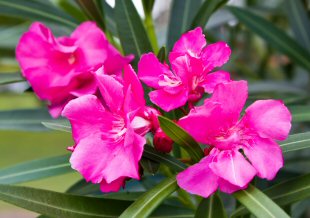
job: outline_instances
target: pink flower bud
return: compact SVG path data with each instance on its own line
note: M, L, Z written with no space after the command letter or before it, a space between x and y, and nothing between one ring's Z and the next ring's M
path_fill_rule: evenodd
M173 143L172 139L171 139L159 128L156 132L154 136L153 142L155 149L161 152L167 153L171 152Z

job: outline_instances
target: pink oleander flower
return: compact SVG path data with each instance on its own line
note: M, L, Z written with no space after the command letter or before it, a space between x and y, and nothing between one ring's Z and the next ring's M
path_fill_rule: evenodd
M16 56L22 70L22 74L28 81L39 98L48 101L50 113L54 117L58 117L66 103L72 99L87 94L92 94L96 92L97 86L94 76L94 71L100 66L104 65L105 73L110 74L116 74L121 72L122 68L132 60L133 56L124 57L110 44L102 31L98 28L94 22L83 22L69 37L65 36L56 38L50 30L39 22L35 22L31 26L28 32L23 34L16 48Z
M291 114L285 106L282 101L274 100L260 100L255 102L246 109L244 115L241 120L238 120L248 94L246 81L237 81L224 84L219 84L215 89L211 98L206 100L203 106L192 109L188 115L179 120L179 124L193 136L197 141L205 144L211 146L211 152L198 163L188 168L177 176L177 180L180 187L191 193L205 197L209 197L213 193L219 188L222 192L231 193L241 189L245 189L255 175L261 178L272 180L283 165L283 158L281 149L275 140L283 140L287 138L291 125Z
M231 52L229 46L224 42L218 42L213 44L207 45L202 29L199 27L184 34L175 44L172 51L169 55L169 59L172 70L170 70L168 65L160 63L156 56L152 53L142 55L138 67L138 75L141 80L149 86L155 89L155 90L149 93L150 100L165 111L170 111L174 109L185 105L187 101L192 104L198 101L205 92L212 93L214 88L217 84L230 81L229 73L223 71L211 72L214 68L219 67L226 63L228 60Z
M126 179L131 178L140 179L139 164L142 154L144 145L146 141L144 135L153 128L154 110L145 106L144 94L142 86L131 66L126 66L124 70L124 75L123 84L112 76L102 73L103 68L98 69L96 76L102 99L94 95L86 95L70 101L63 110L62 115L68 118L71 123L75 144L71 149L73 152L70 161L72 168L81 173L86 180L95 183L100 183L100 187L103 192L118 191L124 184Z

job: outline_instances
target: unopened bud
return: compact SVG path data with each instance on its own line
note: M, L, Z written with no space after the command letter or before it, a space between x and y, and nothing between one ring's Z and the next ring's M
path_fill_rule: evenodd
M173 141L159 128L156 132L154 136L153 142L155 149L161 152L167 153L171 152L173 143Z

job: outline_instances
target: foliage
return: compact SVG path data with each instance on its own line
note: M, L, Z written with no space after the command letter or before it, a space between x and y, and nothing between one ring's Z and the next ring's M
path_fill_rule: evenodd
M140 181L129 181L125 189L113 194L102 194L96 185L80 180L64 193L16 185L17 184L72 172L68 154L24 162L0 170L0 200L4 201L49 217L191 217L242 217L250 214L260 217L287 217L294 213L294 203L303 202L310 196L309 166L310 128L310 92L309 87L310 63L309 2L300 0L276 1L270 5L260 1L245 1L245 7L226 6L226 0L172 0L166 43L160 43L156 36L156 23L151 15L157 1L142 0L145 17L140 16L132 0L117 0L114 9L103 0L75 1L60 0L56 1L30 0L26 1L18 0L14 1L0 0L0 90L2 95L18 95L10 88L17 84L26 87L22 96L26 96L32 91L17 70L18 66L14 58L14 52L18 37L32 21L41 21L51 26L59 34L69 34L81 21L94 20L104 31L109 41L124 54L134 54L135 58L132 63L135 70L142 53L155 52L162 63L168 59L166 53L171 50L176 40L185 32L197 26L203 27L209 42L224 40L231 46L234 54L226 69L236 78L247 78L250 82L250 91L249 100L276 98L282 99L289 107L293 117L293 129L288 139L279 143L284 154L284 158L292 167L284 167L281 172L284 176L278 176L273 182L257 180L246 189L236 192L231 197L217 193L205 200L179 189L175 177L177 173L182 171L192 164L198 162L204 155L202 146L182 128L172 121L182 116L182 109L159 116L160 128L175 142L172 154L164 154L155 150L151 138L145 146L143 154L143 165L144 175ZM29 132L63 131L71 134L71 126L66 119L52 119L46 110L37 103L33 109L26 108L20 109L0 110L0 130L9 130ZM303 172L297 168L302 160L305 160ZM298 214L307 213L306 208ZM145 95L150 91L145 88Z

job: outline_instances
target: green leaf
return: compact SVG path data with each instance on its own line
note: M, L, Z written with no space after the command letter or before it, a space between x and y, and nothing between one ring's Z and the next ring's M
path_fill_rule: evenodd
M308 16L307 11L303 4L301 0L288 0L283 2L286 10L288 14L288 18L297 42L303 47L310 51L310 21Z
M105 24L104 20L103 15L97 1L95 0L75 0L78 4L79 6L82 10L87 16L90 20L92 20L96 21L97 24L102 27L103 30L105 30Z
M143 156L152 160L157 161L163 164L176 171L177 172L184 171L182 170L186 169L186 165L173 157L169 155L158 152L152 147L148 145L145 145L144 149Z
M59 7L71 16L75 18L77 21L82 22L86 21L87 19L86 15L83 13L75 2L66 0L58 0L54 3Z
M199 10L195 16L192 23L191 27L194 28L198 26L204 27L207 23L211 15L222 6L228 2L228 0L205 0Z
M35 160L23 163L0 170L0 184L13 184L36 180L52 176L73 172L72 168L70 166L69 159L69 155L63 155L61 156L52 157L43 159Z
M202 199L199 205L195 214L195 218L226 218L227 216L227 215L222 202L221 199L218 194L215 194L211 196L212 197Z
M298 150L305 149L310 147L310 132L304 132L306 133L302 133L291 135L290 135L288 139L279 143L283 152L289 152Z
M161 129L176 143L184 148L188 153L190 155L194 162L198 162L204 155L202 150L199 145L188 133L175 123L167 118L162 116L157 117L159 120Z
M170 18L168 30L168 36L167 47L169 52L172 48L174 43L180 38L181 34L182 34L189 29L195 15L200 7L202 0L173 0L170 14Z
M148 217L152 212L161 202L178 188L177 183L175 178L167 178L153 188L148 191L140 197L133 203L121 214L120 218L129 218Z
M292 114L293 120L293 122L305 122L310 121L310 105L302 106L304 105L295 105L288 108Z
M71 130L71 126L68 120L64 120L60 119L62 120L57 120L50 122L42 122L42 126L43 124L46 128L59 131L67 132L71 133L72 129Z
M273 186L263 191L269 197L276 203L281 206L284 206L289 205L298 201L306 199L310 197L310 174L308 174L295 178L291 179ZM235 211L233 212L232 217L235 217L245 215L249 213L245 207L240 207Z
M28 1L18 0L10 1L4 0L0 0L0 14L5 14L10 16L14 16L24 18L28 18L34 20L46 21L65 25L65 26L73 28L77 26L77 21L73 18L67 14L57 8L52 4L50 2L46 1L26 0Z
M166 60L166 47L164 46L162 47L161 47L157 55L157 59L158 58L160 62L164 63Z
M48 122L53 120L50 115L46 109L19 109L17 110L8 110L0 111L0 129L5 130L13 130L34 131L46 131L49 130L40 123L43 121Z
M22 77L20 73L0 73L0 85L13 83L25 81L23 77Z
M310 73L310 63L309 61L310 57L310 53L302 47L294 40L290 37L283 31L270 22L261 17L254 14L248 10L243 9L235 7L227 7L235 16L241 22L245 25L251 30L263 38L268 43L272 46L277 49L281 52L289 57L290 59L306 69Z
M148 52L152 51L152 47L147 34L140 17L135 7L131 1L125 0L117 0L115 7L115 18L121 44L124 50L125 54L134 54L135 56L134 65L136 65L138 61L142 54Z
M4 201L29 210L45 215L53 217L66 218L78 218L113 217L118 217L121 212L130 205L130 201L125 201L90 197L82 196L77 196L69 194L61 193L50 191L32 188L7 185L0 185L0 200Z
M113 33L115 35L117 35L117 29L115 20L114 9L104 0L100 0L102 1L101 3L102 7L102 11L104 11L104 16L106 24L107 29Z
M160 164L158 162L145 157L141 157L143 158L140 161L140 163L144 170L149 173L154 174L159 170L159 168Z
M289 217L280 207L263 193L252 185L249 185L248 189L238 191L233 194L234 197L250 211L252 212L252 214L259 218L275 218L279 217L284 218Z

